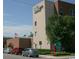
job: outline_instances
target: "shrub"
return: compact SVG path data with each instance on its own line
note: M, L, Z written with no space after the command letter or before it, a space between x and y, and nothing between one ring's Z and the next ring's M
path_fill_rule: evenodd
M50 50L48 49L38 49L38 53L41 55L50 55ZM66 51L62 52L64 51L60 52L56 52L56 55L54 56L64 56L73 54L74 56L74 53L64 52ZM51 54L54 55L54 52Z
M38 53L42 55L50 54L50 50L48 49L38 49Z
M70 55L72 53L64 52L56 52L56 55L54 56L63 56Z

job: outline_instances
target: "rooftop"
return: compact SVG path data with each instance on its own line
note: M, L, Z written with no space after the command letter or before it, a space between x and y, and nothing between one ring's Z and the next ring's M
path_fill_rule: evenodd
M40 0L39 2L33 5L34 6L44 1L51 2L53 3L54 2L60 1L61 2L69 4L75 5L75 3L68 2L63 0Z

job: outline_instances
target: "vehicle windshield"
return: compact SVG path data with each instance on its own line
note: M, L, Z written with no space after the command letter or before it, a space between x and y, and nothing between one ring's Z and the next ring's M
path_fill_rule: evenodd
M36 51L36 49L29 48L25 48L24 51L28 51L31 50Z
M28 51L30 49L25 48L24 51Z

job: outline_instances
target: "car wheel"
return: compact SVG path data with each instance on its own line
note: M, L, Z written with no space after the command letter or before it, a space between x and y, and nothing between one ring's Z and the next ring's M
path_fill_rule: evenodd
M23 53L22 56L25 56Z
M30 54L28 54L28 57L30 57Z
M25 56L28 57L28 55Z
M23 53L22 56L24 56Z
M16 55L17 55L16 51L15 54Z
M36 57L39 57L37 54Z

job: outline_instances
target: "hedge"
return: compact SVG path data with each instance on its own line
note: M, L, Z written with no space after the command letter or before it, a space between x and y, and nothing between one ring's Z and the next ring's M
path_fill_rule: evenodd
M50 54L50 50L48 49L38 49L38 53L42 55Z
M50 55L50 50L48 49L38 49L38 53L41 55ZM74 53L65 52L61 51L63 52L56 52L56 55L54 56L64 56L73 54L74 56ZM54 52L51 54L54 55Z

